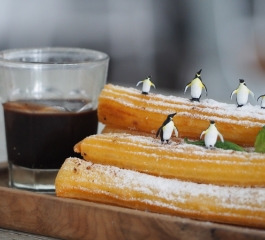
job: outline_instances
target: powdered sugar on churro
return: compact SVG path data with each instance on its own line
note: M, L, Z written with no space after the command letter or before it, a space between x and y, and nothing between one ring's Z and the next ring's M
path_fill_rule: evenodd
M102 186L97 190L128 201L135 200L142 202L147 202L153 205L162 206L173 209L177 208L181 208L181 204L185 203L188 208L184 211L200 211L211 212L212 205L221 212L225 210L228 215L230 209L241 209L255 211L260 211L260 217L265 218L265 188L249 188L231 187L217 186L209 184L200 184L189 182L185 182L175 179L168 179L149 175L129 170L117 168L118 167L100 165L74 158L69 158L62 168L69 165L76 168L77 174L73 174L72 178L76 181L79 187L85 187L87 179L92 179L95 185ZM205 206L204 200L210 205ZM114 188L118 190L113 191ZM127 193L129 189L130 194ZM208 209L203 208L208 207Z
M85 160L107 165L112 165L163 177L174 178L201 183L209 183L219 185L240 186L244 187L249 186L265 186L265 155L261 153L253 153L219 149L207 149L201 146L196 146L179 141L168 144L161 144L160 140L155 138L119 133L107 133L88 137L80 143L78 153L79 151Z
M222 157L227 159L222 159L222 162L229 161L233 161L233 158L239 156L242 161L245 161L245 164L253 162L250 161L259 160L264 161L265 165L265 154L263 154L252 152L242 152L230 150L216 149L207 149L204 147L193 145L187 144L182 141L179 143L172 141L168 144L161 144L160 140L150 137L134 135L129 134L125 133L105 133L107 134L96 135L88 137L97 139L97 138L101 141L108 141L110 142L116 139L115 143L118 147L119 144L126 144L126 146L140 146L139 152L133 152L133 154L140 155L147 155L151 156L150 151L164 151L167 153L166 157L170 160L176 160L175 154L183 152L188 157L189 153L190 154L196 155L197 160L202 161L206 161L213 158L214 159ZM104 145L101 143L103 147L107 147ZM172 157L170 157L170 153L172 153ZM181 160L179 157L176 159Z
M215 121L222 122L227 122L235 124L241 124L251 126L259 126L263 127L265 120L265 111L258 106L259 105L253 106L249 103L239 109L236 104L221 103L211 99L203 99L200 103L196 102L192 102L188 99L175 96L166 96L159 94L154 94L150 93L148 97L145 96L140 99L142 103L146 103L145 111L157 112L161 111L156 106L164 107L162 114L169 114L173 112L178 108L178 115L188 115L192 118L204 119L206 118L205 114L211 114L211 119ZM114 98L109 97L112 101L116 101L133 108L141 108L142 104L136 105L129 101L135 101L139 100L140 91L136 89L110 85L110 88L103 89L105 91L109 91L115 94L115 92L120 90L126 97L126 101L124 101L122 96L118 96ZM196 115L192 115L186 112L186 110L190 110L193 109ZM244 118L246 119L244 121L240 120ZM254 118L257 121L253 121Z

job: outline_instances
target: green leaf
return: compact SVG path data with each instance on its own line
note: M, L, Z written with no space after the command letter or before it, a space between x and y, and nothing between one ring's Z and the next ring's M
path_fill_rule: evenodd
M264 153L265 153L265 125L259 132L257 135L254 146L255 148L255 152Z
M227 141L221 142L223 141L217 141L215 145L216 148L220 148L226 150L244 151L245 151L242 147L234 143ZM188 144L198 145L199 146L205 146L205 144L204 140L196 141L190 141L186 138L184 138L184 142Z
M215 147L227 150L243 151L245 151L244 148L243 148L240 146L232 142L227 141L221 142L223 141L217 141L215 145Z
M190 141L186 138L184 138L184 142L188 144L191 144L201 146L205 146L204 140L198 141Z

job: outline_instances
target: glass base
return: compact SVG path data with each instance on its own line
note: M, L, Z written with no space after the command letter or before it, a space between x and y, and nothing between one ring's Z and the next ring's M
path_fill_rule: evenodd
M57 175L58 171L58 169L31 169L15 165L9 162L9 186L13 188L23 189L28 190L40 192L50 193L54 193L55 191L55 179Z

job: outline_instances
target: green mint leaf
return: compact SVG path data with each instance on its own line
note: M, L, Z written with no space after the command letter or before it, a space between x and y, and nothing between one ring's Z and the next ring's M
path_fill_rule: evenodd
M254 146L255 148L255 152L264 153L265 153L265 125L259 132L257 135Z
M223 141L217 141L215 145L216 148L218 148L226 150L244 151L246 151L242 147L234 143L227 141L221 142ZM186 138L184 138L184 142L188 144L191 144L199 146L205 146L204 140L196 141L190 141Z
M243 151L245 151L244 148L243 148L240 146L232 142L227 141L221 142L222 141L217 141L215 145L215 147L227 150Z

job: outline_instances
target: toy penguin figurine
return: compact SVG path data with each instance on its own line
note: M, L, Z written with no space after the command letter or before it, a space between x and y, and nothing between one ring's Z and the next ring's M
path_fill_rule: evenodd
M207 130L206 130L201 133L200 140L205 133L205 137L204 140L206 148L212 148L214 147L218 137L218 135L223 143L224 141L223 136L220 134L215 125L215 123L214 121L210 121L210 125Z
M156 134L156 136L157 138L160 132L161 143L163 144L165 140L168 144L170 138L172 135L173 129L176 136L177 138L178 136L178 131L174 124L173 120L172 120L176 113L173 113L168 115L166 120L164 121L162 125L158 130Z
M258 102L259 98L263 99L261 101L261 108L264 109L265 109L265 94L260 96L259 96L257 100Z
M254 100L254 96L253 92L248 89L244 80L243 79L239 79L239 87L231 93L231 97L230 98L232 99L233 94L237 94L236 100L239 108L240 107L241 107L247 104L248 98L248 96L250 93Z
M203 82L202 83L201 74L202 68L201 70L197 72L194 78L191 82L187 84L184 90L184 95L189 86L190 88L191 86L191 101L197 101L199 102L201 97L202 89L204 88L206 92L206 97L207 95L207 89Z
M143 94L147 95L149 92L152 85L155 89L155 85L151 82L151 76L148 76L147 78L143 80L138 82L136 86L137 86L141 83L143 83L142 90L142 94Z

